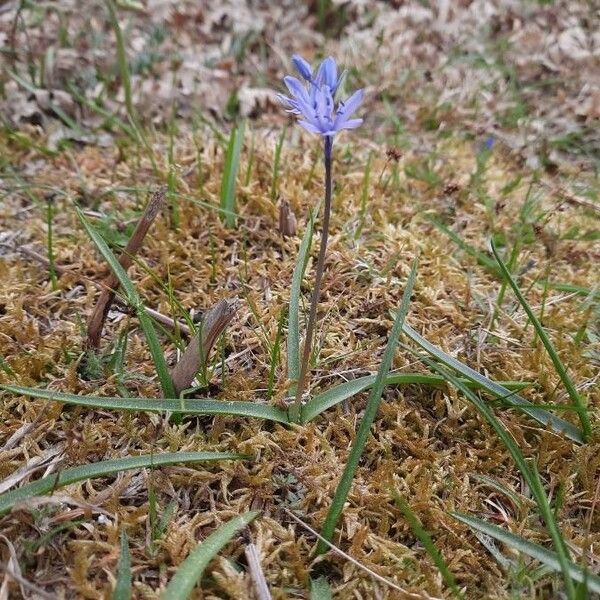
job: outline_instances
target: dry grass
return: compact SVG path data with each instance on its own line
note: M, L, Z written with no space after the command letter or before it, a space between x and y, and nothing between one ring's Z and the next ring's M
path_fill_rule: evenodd
M154 598L197 541L232 516L258 507L264 513L251 529L274 598L307 597L309 572L327 572L337 598L395 598L399 596L334 554L313 561L310 554L315 540L287 516L281 507L290 508L318 531L335 491L367 396L363 393L299 429L234 417L187 418L178 426L157 415L108 413L4 395L0 409L0 480L46 456L50 470L148 451L221 450L253 454L254 460L135 472L69 486L56 500L19 508L0 519L0 530L15 545L23 576L60 597L107 598L114 582L121 528L130 538L136 598ZM338 146L333 224L321 309L318 365L313 371L313 386L318 389L376 370L414 254L421 258L408 322L432 342L491 377L536 382L524 396L536 402L568 403L551 363L509 293L492 335L486 332L500 284L433 227L425 217L440 213L470 242L483 250L491 230L488 215L467 184L475 163L473 146L453 137L435 147L442 184L434 188L404 176L402 167L417 157L410 152L400 160L399 181L383 190L377 179L386 162L384 148L376 148L366 224L359 242L354 241L366 155L355 141L350 158ZM545 545L548 541L535 510L527 502L520 508L473 476L486 474L517 493L528 494L510 457L490 428L463 397L450 390L413 387L387 389L334 542L368 567L408 589L446 597L450 594L388 493L394 484L427 528L469 598L557 597L560 579L549 575L534 583L526 566L507 574L469 530L446 514L452 509L479 515ZM97 282L107 271L77 222L72 203L114 218L119 228L140 212L146 194L118 192L119 188L146 188L157 180L146 157L91 146L38 162L36 154L3 139L1 152L28 169L29 191L40 203L36 206L10 181L5 199L4 236L0 259L0 351L6 365L0 380L94 395L119 395L115 377L108 370L91 382L79 377L84 323L95 303ZM255 166L250 185L240 190L240 228L225 229L215 211L184 200L183 195L217 203L223 152L214 141L205 142L200 163L191 139L182 134L176 143L182 228L174 232L165 217L157 221L141 254L146 265L171 286L186 309L204 310L222 298L240 297L241 306L225 338L226 373L213 379L213 393L222 399L263 399L271 363L264 333L272 344L281 310L286 304L299 238L282 239L277 230L277 209L268 198L274 138L257 131ZM600 539L600 514L592 509L600 466L599 440L577 447L516 412L497 412L525 455L536 458L550 498L561 497L556 516L575 557L584 552L597 567ZM554 240L574 225L590 230L591 212L583 206L568 204L536 184L537 210L545 214L544 224L519 255L523 288L539 277L591 287L597 282L598 243ZM595 424L600 406L597 384L598 345L591 336L577 346L572 337L596 311L581 297L549 290L543 321L575 380L589 400ZM305 213L320 195L320 165L308 183L315 143L302 140L284 147L280 191L299 218L301 235ZM103 335L106 353L122 331L128 331L127 390L134 396L155 397L160 393L145 342L135 320L114 312ZM496 151L487 173L487 190L493 198L517 174L525 177L493 215L494 229L513 240L529 182L529 175ZM244 565L243 545L239 539L208 570L196 598L250 598L254 592ZM43 184L60 189L54 226L56 262L68 269L52 292L46 267L18 254L20 245L45 243ZM170 315L169 300L148 274L136 267L129 271L147 305ZM177 506L164 534L151 549L148 492L155 490L161 512L172 500ZM285 401L285 356L278 367L274 403ZM397 351L394 368L420 371L409 352ZM526 297L540 311L544 289L533 284ZM166 141L158 137L152 141L160 165ZM21 429L23 436L11 450L1 446ZM164 337L165 355L173 361L175 347ZM19 585L11 583L11 598L19 596ZM241 173L245 173L248 151L243 154ZM311 282L307 277L303 291L306 300ZM198 168L205 179L199 194ZM22 481L42 474L43 467Z

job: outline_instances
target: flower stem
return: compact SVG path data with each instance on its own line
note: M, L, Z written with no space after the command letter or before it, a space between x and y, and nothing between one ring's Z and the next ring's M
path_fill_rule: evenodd
M292 420L300 423L302 408L302 399L307 381L308 368L311 353L318 306L321 292L321 285L324 268L325 258L329 234L329 227L331 210L332 190L332 168L331 170L333 140L328 135L324 142L325 184L325 201L322 233L316 270L314 287L310 307L309 317L304 345L300 372L294 404L291 413Z

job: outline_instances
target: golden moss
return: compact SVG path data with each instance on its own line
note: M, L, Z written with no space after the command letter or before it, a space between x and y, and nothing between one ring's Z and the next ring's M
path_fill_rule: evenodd
M314 540L280 509L288 506L318 531L329 507L367 398L362 393L299 429L234 417L190 418L178 426L157 415L108 413L4 395L0 411L0 439L4 441L29 426L16 447L0 450L0 475L3 479L53 448L64 448L52 470L144 451L233 450L254 455L254 461L167 468L74 484L63 491L79 505L63 500L30 511L17 509L0 520L0 528L18 548L24 576L64 597L106 598L114 582L120 529L125 528L130 538L136 598L153 598L196 543L232 516L257 507L264 513L251 529L274 598L307 597L309 570L327 573L337 598L395 598L399 596L338 556L315 559L310 553ZM365 158L360 155L336 162L333 228L320 311L319 356L312 383L318 389L376 370L413 256L421 257L409 322L435 344L493 378L536 382L524 395L534 402L566 404L568 399L548 357L509 292L492 332L489 328L500 283L429 223L427 214L442 214L467 242L484 251L491 231L513 238L529 183L527 175L500 154L492 160L486 182L488 193L497 200L505 183L520 174L525 178L490 214L467 187L475 161L471 146L452 138L438 147L440 186L434 188L405 176L402 167L416 157L409 153L400 160L398 185L376 182L387 161L383 150L373 162L366 223L361 238L355 240ZM505 598L516 589L532 595L526 579L512 581L472 533L447 514L451 509L479 515L545 545L548 540L534 510L525 499L521 506L474 476L486 475L518 494L528 494L511 458L494 433L463 397L451 390L412 386L387 389L334 541L363 564L408 589L449 598L439 574L391 499L388 488L395 486L431 534L468 597ZM4 225L20 234L1 254L0 353L6 362L0 380L88 394L117 395L118 380L111 374L86 382L78 376L83 324L94 304L97 282L107 271L77 222L71 203L78 201L98 223L111 216L111 232L124 228L140 210L145 193L118 191L156 182L147 159L119 161L116 150L88 147L72 153L79 174L64 154L46 162L30 185L40 204L25 204L18 189L7 194ZM277 210L269 199L271 149L257 147L252 181L239 192L240 228L226 230L215 212L192 201L217 203L223 153L207 141L202 154L202 185L191 139L183 134L176 145L181 228L173 230L165 217L156 222L141 254L146 266L171 287L186 310L203 310L222 298L240 297L242 303L225 339L226 372L213 378L220 398L264 399L278 317L286 304L299 239L282 239L277 232ZM542 187L535 207L543 224L519 255L519 271L528 299L538 314L544 304L544 324L597 418L600 400L596 383L598 344L586 336L578 343L573 336L595 316L583 297L551 290L530 283L549 275L553 281L593 287L599 249L589 242L557 238L572 227L590 228L585 207L563 203ZM513 410L497 412L526 456L536 458L550 497L563 499L556 512L564 535L576 552L599 555L600 517L593 507L600 464L598 439L579 449ZM144 338L135 320L113 311L104 334L106 353L122 331L129 331L125 384L131 396L156 397L159 391ZM311 180L311 146L285 147L279 191L297 215L301 235L306 211L320 195L319 166ZM241 538L207 569L198 598L250 598L251 580L234 562L244 563ZM52 291L45 266L18 252L21 245L32 244L43 253L45 238L42 184L61 189L54 225L56 260L66 271ZM147 305L171 315L170 300L149 274L137 267L130 272ZM161 514L172 501L176 509L160 539L152 546L147 492L153 487ZM282 403L286 388L284 343L272 401ZM411 353L399 349L393 367L406 371L422 370ZM547 577L532 586L539 597L554 597L560 579ZM70 526L53 534L34 552L29 546L60 523ZM165 354L172 360L176 348L164 337ZM307 276L302 289L307 299L311 280ZM161 161L159 138L155 139L156 158Z

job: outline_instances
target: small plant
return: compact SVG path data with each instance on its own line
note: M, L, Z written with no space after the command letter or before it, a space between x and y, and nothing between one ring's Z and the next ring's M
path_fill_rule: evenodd
M346 101L340 101L336 109L334 99L346 72L338 77L336 61L330 56L321 63L314 76L310 64L300 56L293 55L292 63L306 84L295 77L289 76L284 77L284 82L292 97L279 94L279 99L288 112L299 117L298 124L308 131L322 136L324 144L325 188L323 227L308 321L299 377L292 413L293 420L299 420L308 368L324 269L324 263L328 240L332 194L332 157L333 141L336 134L345 129L353 129L362 124L363 119L351 117L361 104L363 97L363 89L356 91Z
M222 218L228 227L234 228L237 221L237 216L235 191L235 185L240 163L240 155L243 143L245 122L241 121L239 125L232 130L227 147L224 167L221 184L220 200L221 214Z

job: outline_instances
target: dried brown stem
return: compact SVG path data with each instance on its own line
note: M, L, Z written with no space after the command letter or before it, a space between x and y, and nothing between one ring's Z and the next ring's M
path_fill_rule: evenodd
M192 336L192 330L184 323L175 320L151 308L145 307L145 309L148 315L157 322L174 331L178 330L186 336ZM126 303L118 298L119 303L125 307Z
M153 193L125 249L119 259L119 263L126 271L133 263L133 259L140 248L151 225L163 208L165 203L165 192L163 188ZM100 347L101 336L105 320L115 297L118 281L117 277L111 272L103 282L103 288L94 310L87 323L88 334L86 342L86 348L96 349Z
M260 563L260 559L256 545L253 543L249 543L245 548L245 554L249 571L254 587L256 594L257 600L272 600L272 599L265 576Z
M190 388L197 373L206 367L209 354L216 340L225 329L235 314L237 307L237 301L221 300L205 314L198 333L191 341L185 350L179 361L171 371L171 377L178 395L184 390Z

